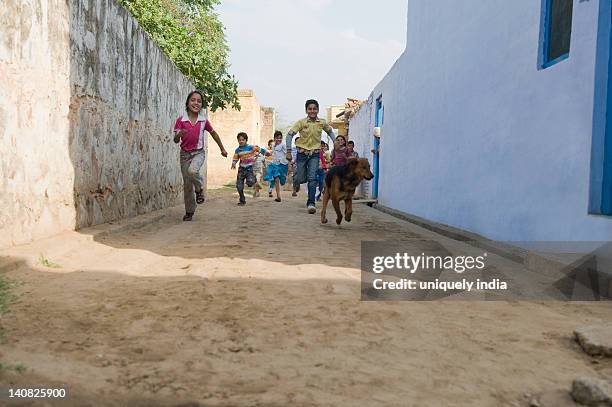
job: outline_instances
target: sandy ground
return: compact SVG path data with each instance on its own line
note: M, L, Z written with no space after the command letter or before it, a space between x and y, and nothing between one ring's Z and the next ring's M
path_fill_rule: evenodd
M362 205L355 205L354 222L338 227L334 224L320 225L318 216L305 213L303 195L277 203L268 198L248 199L247 207L235 207L236 197L216 191L198 210L193 222L183 223L181 206L126 222L67 233L2 252L2 273L17 284L11 311L0 320L5 335L0 347L1 362L25 364L25 373L0 372L0 385L68 385L71 399L52 405L75 406L465 406L525 405L525 394L568 387L578 374L595 374L612 367L609 361L590 359L573 342L572 331L577 326L610 320L611 303L428 301L360 302L360 241L365 240L403 240L414 245L434 241L451 251L472 250L468 245L435 234ZM492 255L489 261L497 267L518 267ZM44 267L40 256L61 268Z

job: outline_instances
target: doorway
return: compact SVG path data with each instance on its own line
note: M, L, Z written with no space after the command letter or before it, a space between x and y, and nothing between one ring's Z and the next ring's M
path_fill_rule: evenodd
M374 176L372 190L372 198L377 200L378 196L379 175L380 157L380 135L378 136L373 136L373 148L375 152L373 159L373 170ZM376 100L375 121L375 127L381 128L383 123L384 107L382 101L382 95Z

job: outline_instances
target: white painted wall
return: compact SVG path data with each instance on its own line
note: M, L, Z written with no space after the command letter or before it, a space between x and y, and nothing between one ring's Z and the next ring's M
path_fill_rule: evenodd
M75 208L73 194L74 170L69 153L70 122L67 118L71 99L70 69L69 6L62 0L21 1L9 0L0 6L0 248L28 242L75 226Z
M350 136L363 152L370 150L376 98L382 95L385 110L384 123L382 127L379 202L383 205L438 222L465 229L497 240L612 240L612 218L588 215L596 40L599 0L574 1L570 58L544 70L537 70L541 6L539 1L471 0L411 0L409 4L406 51L372 93L368 102L350 122Z

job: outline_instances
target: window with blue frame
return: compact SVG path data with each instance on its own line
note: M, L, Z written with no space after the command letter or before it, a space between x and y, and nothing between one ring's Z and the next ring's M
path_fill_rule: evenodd
M568 58L570 49L572 22L573 0L542 0L541 48L540 63L540 68L546 68L558 62Z
M589 214L612 216L612 60L610 56L612 52L612 3L608 0L599 2L599 15L598 19L594 90L593 133L591 143L591 166L589 208Z

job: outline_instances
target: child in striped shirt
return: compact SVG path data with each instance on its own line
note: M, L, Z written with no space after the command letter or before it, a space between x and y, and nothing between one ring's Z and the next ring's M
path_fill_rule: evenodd
M237 177L236 185L239 195L239 200L238 205L242 206L246 204L246 201L244 193L244 187L245 179L248 187L252 187L257 181L253 169L253 165L255 162L257 153L267 156L271 154L271 153L257 146L247 144L248 136L245 132L241 132L236 136L240 147L236 148L232 163L232 169L236 169L236 164L240 161Z

